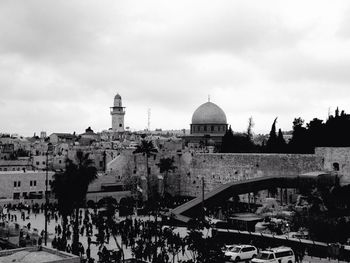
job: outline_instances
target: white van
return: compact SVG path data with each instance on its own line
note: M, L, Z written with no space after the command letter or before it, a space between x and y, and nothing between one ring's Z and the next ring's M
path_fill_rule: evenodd
M254 263L268 263L266 262L273 263L295 263L295 258L294 253L292 249L288 247L276 247L278 248L274 248L261 251L256 258L253 258L252 261Z

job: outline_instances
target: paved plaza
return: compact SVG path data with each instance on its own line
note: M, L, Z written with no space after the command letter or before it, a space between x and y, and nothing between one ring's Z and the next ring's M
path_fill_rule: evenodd
M43 213L36 214L32 213L28 214L26 211L26 220L21 219L21 215L20 211L11 211L10 213L17 216L17 223L21 226L26 226L29 222L31 225L31 230L37 229L39 233L45 229L45 217ZM55 227L62 223L59 218L58 221L52 220L48 221L48 239L47 246L50 247L53 245L51 243L55 236ZM124 253L125 259L131 258L134 256L131 250L131 246L127 247L122 244L121 236L119 234L116 238L118 243L122 246ZM334 260L323 259L315 257L305 256L303 262L316 263L337 262ZM187 248L183 256L181 252L176 256L174 262L178 262L182 260L186 260L190 259L190 253ZM99 245L91 244L90 248L91 250L91 257L97 261L99 257L98 258ZM118 250L118 246L113 238L110 238L108 244L105 243L106 248L109 250ZM177 233L183 238L187 235L187 229L183 227L175 228L174 232ZM79 240L85 248L85 251L88 246L88 241L86 235L79 235ZM136 218L143 220L154 220L153 216L132 216L132 219ZM92 241L97 240L95 235L99 232L94 224L93 229ZM119 220L124 220L126 217L119 217L117 212L116 217ZM210 235L212 232L207 230L203 233L206 235ZM67 241L71 246L72 239ZM170 260L172 263L172 256L170 256ZM88 211L92 212L92 208ZM44 239L43 244L44 246Z
M17 223L21 226L26 226L29 222L31 225L31 230L37 229L39 233L45 229L45 217L43 213L36 214L32 213L29 214L25 211L26 218L25 220L21 219L21 212L16 210L17 211L10 211L11 215L17 215ZM55 236L55 227L62 223L60 218L57 222L51 219L48 223L48 235L47 246L52 247L51 243ZM133 254L130 246L126 247L122 242L120 234L116 238L118 243L122 246L124 253L125 259L132 258ZM90 248L91 250L91 257L97 261L98 257L99 245L91 244ZM109 250L118 250L118 246L113 238L110 238L108 244L105 243L106 248ZM187 233L187 228L179 227L174 230L175 233L179 233L180 237L185 237ZM79 242L81 242L85 249L88 247L88 243L87 236L83 235L79 235ZM190 259L189 251L185 250L184 256L179 255L175 258L175 262L178 262L179 260ZM143 221L150 220L154 221L154 217L150 216L132 216L131 219L137 218ZM93 229L92 241L97 240L95 235L99 232L94 224ZM117 211L116 218L121 221L125 219L125 217L119 217ZM67 241L71 246L72 239ZM90 209L88 210L91 212L94 210ZM44 239L42 243L44 246Z

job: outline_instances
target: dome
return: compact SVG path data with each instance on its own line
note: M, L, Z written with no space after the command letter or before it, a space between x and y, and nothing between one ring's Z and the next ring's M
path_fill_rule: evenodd
M114 99L121 99L121 97L118 93L117 96L116 94Z
M213 139L209 139L207 143L207 146L215 146L215 141Z
M197 108L193 114L192 119L192 124L226 124L227 122L226 116L224 112L220 107L215 104L211 102L206 102Z

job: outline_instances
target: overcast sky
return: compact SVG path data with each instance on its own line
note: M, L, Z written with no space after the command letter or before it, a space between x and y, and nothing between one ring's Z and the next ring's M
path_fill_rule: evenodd
M135 1L97 0L63 1L1 0L0 8L0 132L18 133L29 136L42 130L49 132L74 132L81 133L90 125L94 131L100 131L112 127L109 111L116 93L120 94L126 107L125 124L133 129L144 129L147 125L147 109L151 107L151 128L174 129L189 128L193 111L201 104L207 101L208 97L225 111L229 123L235 131L245 131L250 115L255 122L254 133L264 133L269 131L274 118L278 117L278 129L291 130L293 118L300 116L308 122L314 117L326 119L329 108L333 111L338 106L350 114L350 1L203 1L164 1Z

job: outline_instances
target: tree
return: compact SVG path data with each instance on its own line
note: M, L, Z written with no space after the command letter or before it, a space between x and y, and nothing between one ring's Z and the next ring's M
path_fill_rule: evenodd
M227 153L234 153L251 152L255 150L256 150L256 146L251 139L252 134L251 129L251 128L253 124L251 118L250 120L248 129L249 133L250 134L244 133L233 133L233 132L230 125L229 129L228 129L223 137L222 144L222 152Z
M145 156L146 166L147 178L147 201L149 202L151 196L150 189L150 171L148 159L150 157L158 152L156 148L154 146L152 141L150 141L143 139L140 145L137 145L137 146L133 153L135 154L140 153Z
M276 143L276 147L277 145L276 149L278 153L285 153L287 150L287 145L285 140L283 136L282 130L280 129L279 129Z
M118 227L115 216L116 211L116 207L114 203L109 200L106 202L105 215L104 213L106 220L106 226L110 231L116 244L118 248L121 253L123 261L124 263L124 257L125 257L123 248L122 247L119 243L117 237L118 231ZM102 242L104 243L104 239Z
M304 122L305 121L301 118L295 118L293 122L293 135L288 145L292 153L310 153L314 152L312 146L310 146L309 136L308 135L307 130L304 126L303 128Z
M312 147L321 146L324 144L325 140L325 126L323 122L324 121L317 118L315 118L309 122L306 126L308 130L309 138Z
M224 153L228 153L233 152L234 148L233 144L234 142L234 137L233 132L231 126L229 126L229 127L224 136L223 135L222 144L222 152Z
M252 130L254 126L253 118L251 116L248 121L247 134L248 139L251 141L253 140L253 132Z
M189 232L185 239L189 250L191 258L183 263L225 263L224 254L221 249L222 242L217 238L213 237L204 237L203 233L205 228L208 229L210 228L210 224L206 221L201 219L191 219L188 224L188 228Z
M277 117L276 117L271 127L270 134L269 132L269 137L267 142L266 147L267 152L276 152L277 148L277 142L276 127Z
M164 186L164 192L166 192L166 183L168 178L168 174L171 170L173 172L175 171L177 167L175 166L174 165L174 158L169 158L170 157L166 158L161 158L159 163L156 165L159 167L160 171L160 173L165 173L164 180L163 178Z
M84 204L89 184L97 178L97 169L93 165L93 160L89 158L89 153L84 153L81 151L77 151L75 163L68 158L66 162L66 170L55 174L53 183L52 184L52 190L55 195L58 202L58 209L62 216L63 234L65 238L68 220L68 216L73 215L75 216L73 228L73 232L72 251L74 254L78 254L79 233L79 208Z

